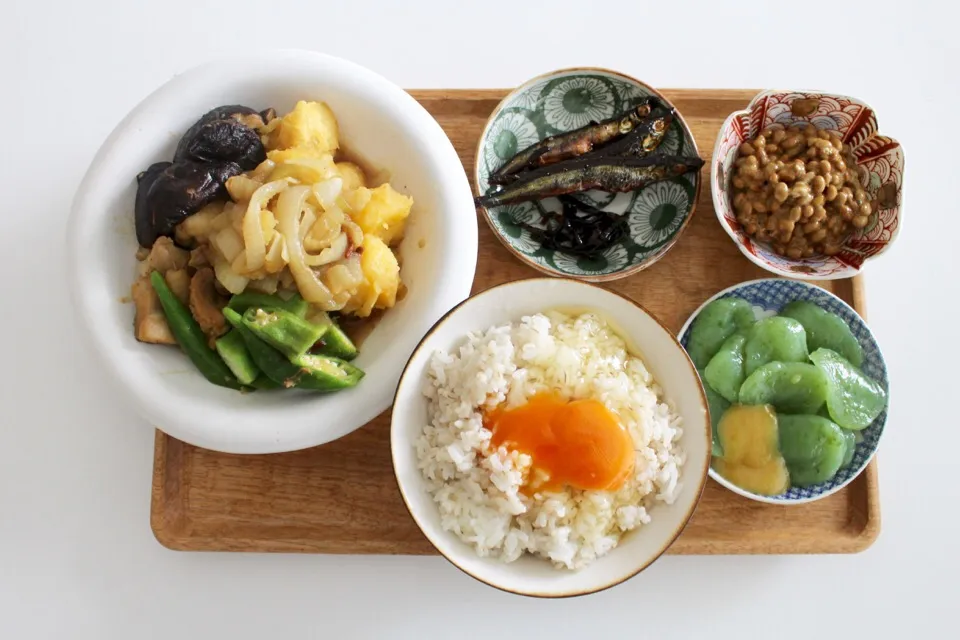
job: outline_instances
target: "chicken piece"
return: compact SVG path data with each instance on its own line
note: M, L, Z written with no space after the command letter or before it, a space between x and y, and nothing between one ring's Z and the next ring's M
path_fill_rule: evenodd
M164 276L165 280L172 291L179 300L186 305L189 300L189 293L191 277L186 269L169 270Z
M207 254L207 248L204 246L191 250L189 259L188 266L197 269L204 267L211 266Z
M154 271L158 271L165 275L167 271L183 269L187 266L190 257L188 252L176 246L171 238L164 236L157 239L146 259L138 264L138 276L148 276Z
M228 301L219 294L216 288L216 279L212 269L205 267L196 272L190 282L189 293L189 307L193 316L212 343L215 339L225 334L229 330L222 311Z
M159 300L148 276L144 276L136 280L132 287L131 292L135 307L135 336L138 341L156 344L177 344L167 322Z

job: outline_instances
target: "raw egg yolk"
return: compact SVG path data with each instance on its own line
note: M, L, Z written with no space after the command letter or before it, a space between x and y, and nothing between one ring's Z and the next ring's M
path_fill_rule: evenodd
M531 456L532 468L524 492L559 490L567 486L579 489L611 491L619 488L633 470L635 458L634 444L630 435L614 414L599 401L591 399L568 401L552 393L541 393L530 398L526 404L510 409L496 409L488 414L485 423L492 433L491 444Z

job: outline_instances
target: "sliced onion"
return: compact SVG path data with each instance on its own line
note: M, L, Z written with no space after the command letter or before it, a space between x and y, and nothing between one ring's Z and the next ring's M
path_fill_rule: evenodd
M226 182L226 188L231 198L235 202L244 202L250 200L257 189L263 186L263 181L252 178L244 174L240 174L229 178Z
M232 262L244 250L243 240L239 233L234 230L232 226L227 226L211 237L210 242L224 257L228 261Z
M309 204L306 203L300 223L299 236L302 241L307 236L317 219L317 216L315 208Z
M263 278L250 281L248 285L248 289L254 290L269 294L274 294L278 290L279 278L277 275L271 275Z
M363 242L363 232L361 228L348 217L345 217L342 225L350 240L351 247L355 248L361 246Z
M269 244L265 259L265 268L268 273L277 273L283 269L287 263L287 254L285 241L282 233L275 233Z
M325 211L326 210L336 206L336 201L342 190L343 180L339 177L335 177L313 185L313 193Z
M284 237L289 256L289 267L300 293L304 299L327 310L337 310L331 293L318 276L305 262L305 257L299 234L300 218L306 199L310 192L310 187L296 186L284 190L280 195L276 206L279 233Z
M309 266L322 266L342 259L346 252L348 245L348 238L346 233L341 233L333 242L330 246L323 250L318 254L314 255L305 252L304 257L304 262Z
M263 232L260 213L274 196L285 190L289 185L288 180L279 180L265 184L256 190L252 195L243 219L243 236L245 247L247 267L251 269L258 269L263 266L266 252L266 244Z
M208 257L214 269L215 275L217 279L224 288L232 294L238 294L243 292L249 282L249 279L238 274L234 271L224 257L216 251L208 251Z
M304 239L304 245L307 250L318 252L326 248L340 235L342 225L347 216L338 207L331 207L321 213L316 221L312 226Z
M261 182L267 182L269 176L275 167L275 162L268 159L262 162L247 175L252 179Z
M363 275L360 263L360 256L355 254L349 258L339 263L333 265L326 271L324 279L330 290L335 294L340 294L346 292L351 295L363 281Z

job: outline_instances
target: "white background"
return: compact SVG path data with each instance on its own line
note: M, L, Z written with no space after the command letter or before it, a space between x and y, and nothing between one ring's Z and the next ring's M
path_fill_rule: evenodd
M957 169L958 47L952 3L896 2L782 2L733 8L722 2L551 1L547 10L529 2L373 2L238 0L224 3L185 1L7 2L0 23L0 259L5 267L0 283L0 638L439 638L455 628L462 637L703 637L886 637L907 632L926 638L955 634L960 516L957 507L960 436L957 333L960 224ZM820 88L862 97L877 109L882 131L901 140L907 157L904 229L894 249L868 267L869 315L891 371L893 404L879 458L884 527L877 543L862 555L829 557L667 557L629 583L598 595L556 603L507 596L475 582L439 558L194 554L168 552L153 539L148 520L153 434L103 379L71 322L64 282L64 227L73 193L99 144L129 109L172 75L206 59L252 47L310 48L354 59L405 87L509 87L547 70L572 65L609 66L661 87Z

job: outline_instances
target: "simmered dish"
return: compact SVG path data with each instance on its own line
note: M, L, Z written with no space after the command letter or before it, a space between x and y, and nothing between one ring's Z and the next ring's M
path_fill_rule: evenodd
M703 380L714 425L713 468L740 488L762 495L780 495L792 487L805 487L829 481L854 460L859 432L868 427L886 407L887 391L859 369L863 361L863 348L843 319L811 302L797 300L786 305L778 315L757 320L750 303L734 296L711 301L692 323L687 349Z
M363 373L348 363L358 352L337 322L346 317L365 318L394 306L402 290L398 257L393 249L400 241L414 201L385 182L373 185L373 175L343 157L337 120L326 103L301 101L284 117L235 105L216 108L201 117L181 138L172 161L156 163L139 175L135 214L139 253L138 278L133 287L136 338L146 343L179 344L210 381L227 387L296 387L328 391L355 385Z
M672 503L678 494L684 457L678 442L681 435L680 421L640 358L629 353L623 340L598 316L591 313L575 316L550 311L469 335L455 351L433 354L425 393L429 400L429 422L416 442L419 467L440 512L442 526L473 546L478 554L512 562L527 553L546 558L559 568L578 569L613 549L624 533L651 521L657 503Z

